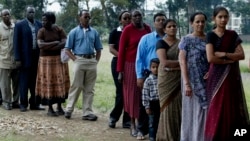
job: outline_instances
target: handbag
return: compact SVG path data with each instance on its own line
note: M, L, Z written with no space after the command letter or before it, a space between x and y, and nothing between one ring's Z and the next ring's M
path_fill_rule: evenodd
M61 54L60 55L62 64L63 63L67 63L68 62L70 58L66 52L66 51L65 47L64 49L61 49Z

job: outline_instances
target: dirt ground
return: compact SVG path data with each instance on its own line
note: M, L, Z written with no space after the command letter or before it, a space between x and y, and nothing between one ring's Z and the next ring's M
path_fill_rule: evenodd
M81 119L81 110L75 110L70 120L64 118L64 116L56 117L49 117L46 115L47 111L34 111L20 112L19 109L14 109L10 111L6 111L1 106L0 111L0 140L6 139L7 140L13 140L28 141L132 141L137 139L129 135L129 129L123 129L121 122L117 122L115 130L108 127L108 114L98 114L98 121L85 121Z

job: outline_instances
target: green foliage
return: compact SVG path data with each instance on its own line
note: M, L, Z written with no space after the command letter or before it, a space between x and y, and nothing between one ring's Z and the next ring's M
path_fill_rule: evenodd
M0 2L3 6L3 8L11 9L12 17L15 19L19 20L24 18L25 16L25 10L27 5L33 5L36 9L36 13L35 17L38 19L41 19L41 16L43 12L44 6L44 2L47 0L38 0L40 1L36 0L1 0Z
M66 33L67 33L77 25L78 25L78 7L75 6L74 2L68 2L66 6L62 9L62 13L59 13L57 17L57 24L63 27Z

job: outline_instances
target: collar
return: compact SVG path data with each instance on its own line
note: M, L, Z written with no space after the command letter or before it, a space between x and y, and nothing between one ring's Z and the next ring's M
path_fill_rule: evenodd
M3 25L4 29L13 29L14 28L14 24L12 22L10 26L8 26L3 22L0 23Z
M89 27L88 25L87 31L90 31L91 29L90 25ZM84 27L81 25L79 25L79 28L83 29ZM85 29L86 29L86 28L85 27Z
M28 24L35 25L35 21L34 19L34 23L31 23L26 17L26 22L27 20Z
M158 76L151 73L149 76L150 77L154 79L158 78L156 77Z
M122 27L120 25L118 28L117 26L117 31L122 31Z
M161 36L155 31L153 31L153 35L157 38L161 38ZM166 36L166 34L162 37L162 38Z

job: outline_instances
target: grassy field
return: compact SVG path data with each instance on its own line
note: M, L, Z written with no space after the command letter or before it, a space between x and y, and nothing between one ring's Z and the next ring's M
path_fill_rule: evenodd
M106 45L105 45L103 50L101 59L98 65L98 73L97 80L95 88L95 93L93 106L98 112L107 113L111 110L114 104L115 98L115 88L111 74L110 64L112 57L112 56L109 52L108 46ZM250 44L243 44L243 46L245 53L245 60L241 61L240 62L240 67L242 72L244 73L242 79L243 77L243 83L249 111L250 113L250 72L248 66L250 55ZM80 95L77 105L78 108L81 108L82 104L81 103L81 97ZM71 62L70 65L72 65Z

